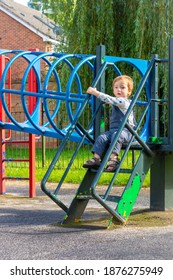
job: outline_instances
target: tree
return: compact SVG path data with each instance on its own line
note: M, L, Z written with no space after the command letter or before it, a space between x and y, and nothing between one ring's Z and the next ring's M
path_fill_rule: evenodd
M88 0L29 0L28 4L31 8L39 9L63 28L68 44L68 48L69 52L88 53L94 53L97 45L104 44L106 47L108 55L112 55L142 58L150 58L151 53L157 53L161 56L167 56L167 50L168 40L173 34L173 0L96 0L92 1Z
M115 56L147 59L151 59L151 54L157 54L161 57L168 58L168 39L173 36L173 0L86 0L34 0L30 0L30 5L33 7L41 3L43 12L51 8L52 14L47 14L47 16L53 19L56 23L62 27L66 40L65 51L69 53L95 54L96 50L96 46L102 44L106 46L106 54ZM161 97L167 94L167 66L159 66L160 76L160 95ZM131 68L129 72L137 79ZM106 81L110 84L110 79Z
M28 5L29 7L42 11L43 15L44 14L51 19L58 25L62 28L64 32L64 36L66 36L66 39L71 29L71 24L72 24L74 8L76 0L29 0Z
M28 7L33 8L33 9L41 11L42 9L42 1L36 0L29 0L28 3Z

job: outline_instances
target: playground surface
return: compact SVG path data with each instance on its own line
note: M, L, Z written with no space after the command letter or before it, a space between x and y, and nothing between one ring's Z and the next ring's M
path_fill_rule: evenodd
M61 209L41 191L39 183L37 185L37 197L33 198L28 198L28 183L23 181L11 181L7 183L7 193L0 196L0 252L1 260L106 260L173 260L173 211L157 212L153 212L149 211L149 188L142 188L136 203L134 209L125 226L111 226L108 230L107 227L110 216L98 203L92 200L89 204L83 216L83 220L79 223L69 226L62 226L60 222L64 219L65 212ZM66 184L61 198L67 203L71 200L75 185Z

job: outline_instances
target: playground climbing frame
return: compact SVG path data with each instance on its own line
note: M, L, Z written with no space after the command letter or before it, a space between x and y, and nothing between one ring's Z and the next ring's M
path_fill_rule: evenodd
M80 219L90 199L96 199L112 216L111 220L116 222L125 223L129 216L133 208L146 175L151 167L151 208L163 210L173 208L173 188L170 182L173 182L171 167L173 159L172 153L173 149L172 138L173 140L173 119L171 107L173 103L173 98L171 94L173 87L173 40L170 38L169 47L169 59L159 59L158 56L153 56L150 61L137 59L103 56L101 61L94 55L65 54L37 52L31 51L1 51L1 57L10 53L14 55L12 59L8 62L1 74L0 89L1 101L5 120L1 115L0 126L3 132L5 129L22 131L27 133L63 139L41 183L42 190L66 213L63 222L65 224L72 223ZM83 143L92 145L95 140L95 120L99 121L99 113L102 103L95 105L95 100L86 94L82 84L80 75L82 67L86 67L92 78L92 86L96 87L102 79L107 69L113 69L116 76L122 74L118 66L120 62L126 63L134 67L140 74L141 80L133 97L131 104L115 137L113 143L108 149L100 167L98 170L88 169L81 183L76 191L76 193L70 205L66 205L60 199L58 195L60 190L77 154ZM104 168L116 142L124 126L131 131L132 136L131 140L124 148L124 153L121 159L120 165L112 176L110 183L107 187L105 194L101 194L97 192L97 187L100 177L104 175ZM47 186L49 177L65 146L69 140L77 142L78 146L71 159L60 181L54 191L50 190ZM9 70L17 59L21 57L27 61L28 65L25 70L22 78L20 91L8 88L5 85ZM158 65L161 63L168 63L169 67L169 86L168 99L161 100L158 96ZM6 100L7 95L16 95L20 96L24 114L26 118L24 122L20 123L10 113ZM168 133L167 137L162 138L159 133L159 123L158 106L166 102L168 105ZM131 174L121 196L111 196L110 193L113 188L116 177L121 172ZM63 128L58 127L54 120L55 115L59 113L61 102L65 102L69 119L69 123ZM131 149L136 149L140 150L138 159L134 167L130 170L125 170L122 168L124 160ZM145 108L134 130L127 123L127 118L135 106L144 106ZM62 63L66 65L69 70L69 77L65 88L62 86L60 77L58 72ZM91 110L91 119L85 128L80 122L80 118L89 103ZM36 79L37 87L29 91L26 87L27 79L32 68ZM48 69L43 82L41 80L40 70L38 66L41 60L46 64ZM31 96L35 98L34 108L30 112L26 99ZM52 74L57 84L56 90L50 90L48 85ZM45 123L41 123L40 112L41 103L43 105L47 119ZM54 100L56 105L53 115L49 111L48 100ZM147 97L147 101L140 101L141 92L145 89ZM162 183L161 185L155 174L156 170ZM95 72L95 70L95 64L100 65ZM164 180L159 176L164 175ZM48 57L54 58L49 61ZM168 181L165 179L167 174ZM73 104L76 104L74 109ZM135 145L132 144L136 141Z

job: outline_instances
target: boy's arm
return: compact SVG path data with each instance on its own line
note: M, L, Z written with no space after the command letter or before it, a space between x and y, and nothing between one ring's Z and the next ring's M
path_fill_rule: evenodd
M124 108L125 104L125 102L123 98L119 98L113 97L107 94L100 92L95 88L90 87L87 89L87 93L95 96L105 103L112 105L115 105L121 108Z
M98 97L102 102L112 105L116 106L122 109L125 109L127 107L127 103L126 103L124 98L119 98L111 96L107 94L105 94L101 92L100 93Z
M90 87L87 89L87 93L95 96L98 98L100 98L102 101L106 103L113 104L113 100L112 100L111 96L108 95L98 91L96 88Z

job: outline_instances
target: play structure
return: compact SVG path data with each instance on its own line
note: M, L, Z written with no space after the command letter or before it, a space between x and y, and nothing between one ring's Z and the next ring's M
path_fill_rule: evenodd
M3 169L3 144L5 140L5 131L12 130L25 132L32 136L39 135L61 139L61 143L41 183L41 189L66 213L62 224L70 224L80 220L90 200L94 199L106 209L111 215L111 222L125 223L129 216L137 199L140 189L149 170L151 175L150 208L154 210L164 210L173 208L173 176L171 172L173 161L172 153L173 149L173 110L171 110L173 102L173 39L169 41L169 59L160 59L157 55L153 55L150 60L115 57L105 55L105 46L97 46L96 55L63 54L55 53L45 53L37 51L16 51L1 50L1 78L0 82L1 110L0 130L1 136L1 165ZM98 170L87 169L84 177L76 191L70 205L66 205L60 198L59 194L63 187L64 181L83 144L92 145L102 128L103 104L86 93L87 86L83 84L83 77L87 75L91 85L103 91L105 86L105 78L111 70L115 76L124 74L119 67L122 63L132 68L138 75L139 83L136 87L130 106L116 135L112 144L107 150ZM98 187L99 180L104 174L104 169L115 144L124 126L132 133L131 141L123 147L120 164L115 172L111 174L110 183L101 193ZM77 143L76 148L55 190L48 189L48 180L68 141L73 141ZM159 64L168 64L169 72L168 81L169 85L167 98L160 98L158 93L159 83ZM8 83L10 73L19 60L24 60L27 64L22 74L20 89L11 88ZM10 97L19 97L25 118L22 122L17 121L10 111L9 106ZM128 180L121 195L116 195L114 182L119 173L128 174ZM64 127L58 127L54 117L61 113L62 103L66 109L68 120ZM138 149L137 158L130 169L124 168L123 164L128 153ZM160 128L160 110L164 105L168 109L167 118L165 122L166 134L162 135ZM139 112L136 122L136 126L133 130L127 123L128 116L137 106ZM84 125L81 121L89 111L91 117ZM54 112L49 112L49 100L54 101ZM46 120L42 119L40 115L42 105L46 116ZM53 78L56 84L56 88L50 88L50 82ZM43 80L41 76L43 64L46 72ZM5 191L1 185L1 194ZM31 150L34 149L31 139ZM67 79L64 85L64 75ZM1 169L1 179L3 173ZM32 157L31 164L34 160Z

